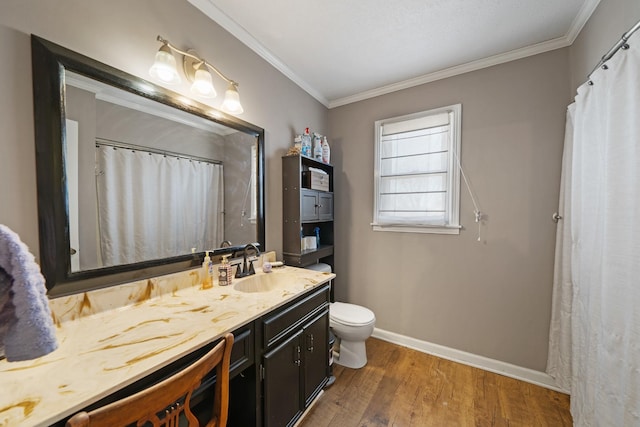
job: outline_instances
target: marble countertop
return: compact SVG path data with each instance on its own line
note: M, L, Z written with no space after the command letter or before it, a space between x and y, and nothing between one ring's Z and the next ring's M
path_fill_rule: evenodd
M10 363L5 360L0 361L0 426L45 426L60 420L167 365L185 355L286 303L307 290L317 287L331 280L335 275L287 266L273 270L268 279L280 283L272 291L251 293L241 292L235 286L264 274L258 267L256 276L235 280L231 286L202 289L198 269L52 300L51 306L57 329L59 348L51 354L32 361Z

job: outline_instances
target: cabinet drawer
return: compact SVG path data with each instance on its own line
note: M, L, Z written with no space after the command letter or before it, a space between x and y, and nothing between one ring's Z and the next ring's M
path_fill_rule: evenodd
M237 374L243 371L247 367L254 363L254 333L253 322L233 332L234 336L234 342L230 359L230 377L232 378Z
M329 305L329 291L330 287L327 283L319 289L304 297L300 300L272 315L268 316L262 319L263 331L263 344L265 348L269 347L295 329L299 328L302 323L317 311L323 309Z
M302 179L303 187L306 188L323 191L329 191L329 183L330 177L327 175L311 171L303 171L302 174Z

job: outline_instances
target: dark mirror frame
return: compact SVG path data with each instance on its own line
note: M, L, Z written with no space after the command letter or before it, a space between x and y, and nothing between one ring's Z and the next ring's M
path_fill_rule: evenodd
M68 70L121 89L252 135L256 137L258 145L257 160L257 231L256 242L262 250L265 246L264 182L264 129L222 112L204 104L191 100L189 106L178 101L183 96L147 81L72 51L36 36L31 35L37 182L38 213L41 269L45 278L49 296L63 296L180 271L200 265L203 259L203 253L189 254L168 258L76 272L71 272L71 266L67 194L63 149L66 143L65 120L65 89L64 72ZM236 252L244 247L245 245L214 249L213 256Z

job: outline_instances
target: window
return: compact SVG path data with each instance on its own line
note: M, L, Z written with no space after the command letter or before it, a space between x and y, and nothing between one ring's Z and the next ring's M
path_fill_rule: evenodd
M460 229L459 220L459 167L461 115L461 103L450 106L404 116L375 121L375 173L374 216L373 229L377 231L416 232L458 234Z

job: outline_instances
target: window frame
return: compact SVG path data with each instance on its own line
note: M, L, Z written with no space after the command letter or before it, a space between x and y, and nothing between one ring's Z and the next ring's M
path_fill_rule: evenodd
M374 194L373 221L371 225L374 231L408 232L417 233L452 234L459 234L461 227L459 220L460 202L460 161L462 109L462 104L451 105L395 117L375 121L374 128L375 135L374 162ZM381 130L383 125L411 120L445 113L450 113L450 122L449 126L451 135L450 140L447 175L448 175L446 192L447 196L447 213L444 224L436 224L420 223L416 221L400 224L381 222L378 208L380 196L381 164L382 159L380 159L382 134Z

